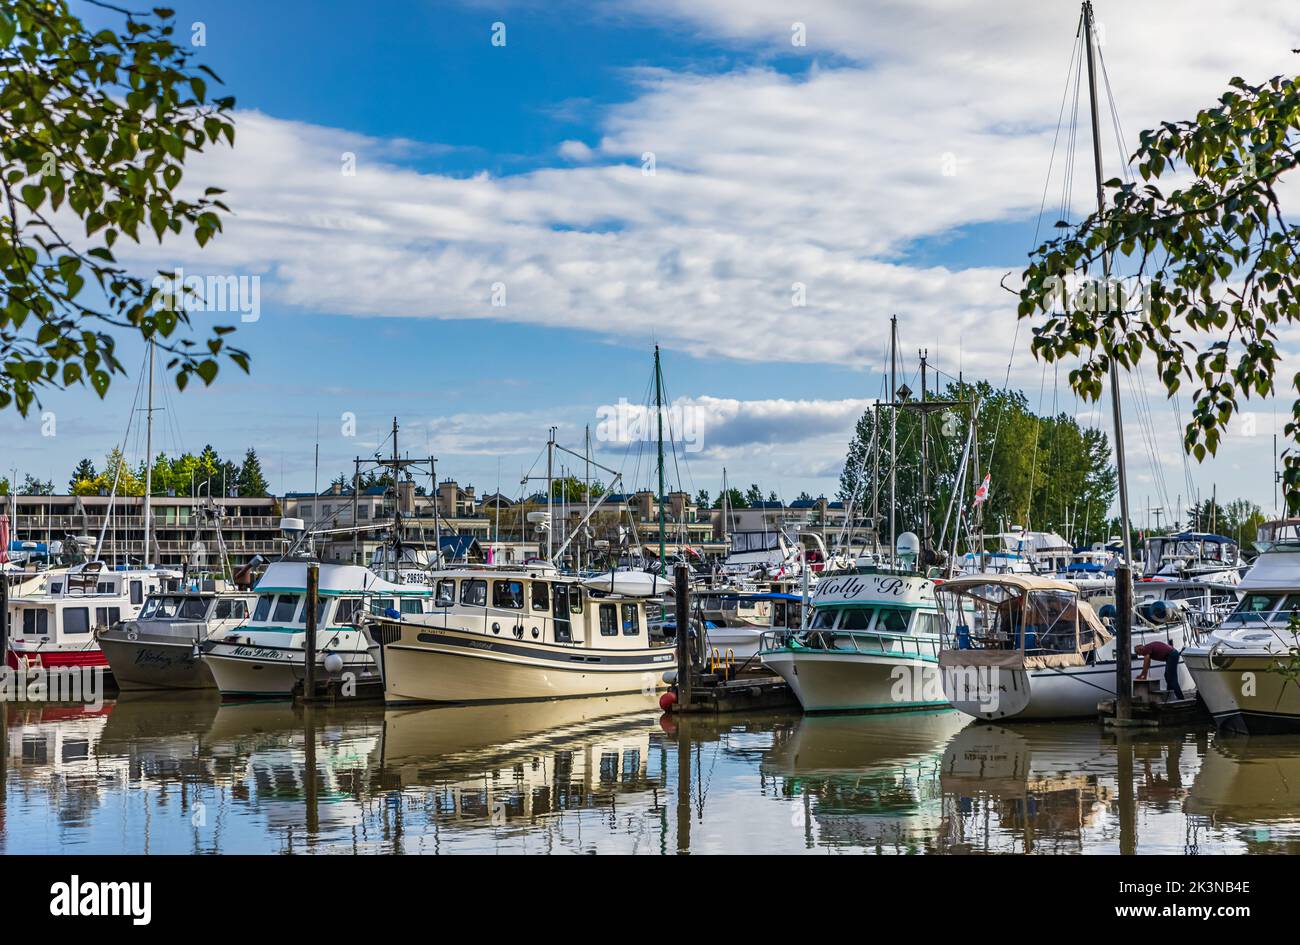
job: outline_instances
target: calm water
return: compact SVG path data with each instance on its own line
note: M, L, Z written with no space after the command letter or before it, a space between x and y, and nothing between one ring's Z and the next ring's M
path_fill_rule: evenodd
M77 708L3 706L5 756L0 767L0 853L555 852L1120 852L1300 852L1300 738L1223 739L1207 731L1114 737L1091 725L972 726L958 713L804 718L794 714L667 720L641 696L492 707L299 709L283 705L221 706L212 696L134 696L107 704L96 714Z

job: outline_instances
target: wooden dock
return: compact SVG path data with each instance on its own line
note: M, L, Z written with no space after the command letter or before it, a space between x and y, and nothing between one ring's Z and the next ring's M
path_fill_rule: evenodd
M1151 680L1135 680L1131 716L1128 720L1116 719L1114 699L1104 700L1098 705L1099 720L1106 728L1152 728L1193 726L1210 722L1211 718L1202 701L1197 697L1178 699L1165 698L1165 694L1156 689Z
M771 674L763 672L741 675L733 679L706 673L697 678L691 690L690 705L674 705L673 711L685 714L712 714L798 708L798 701L784 680Z

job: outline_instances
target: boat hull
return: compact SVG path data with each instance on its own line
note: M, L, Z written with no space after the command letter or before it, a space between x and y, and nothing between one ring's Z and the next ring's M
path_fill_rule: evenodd
M666 688L663 673L676 668L675 653L668 647L604 650L522 641L485 639L482 634L452 629L422 629L384 647L385 700L390 703L468 703L551 699L654 691Z
M1271 734L1300 733L1300 687L1271 669L1277 665L1277 657L1269 654L1239 655L1212 655L1210 650L1197 648L1184 653L1184 659L1196 682L1197 688L1217 726L1225 732L1239 734Z
M21 663L29 667L41 667L46 669L91 668L109 669L109 664L99 647L66 648L52 647L28 649L12 644L5 656L6 665L12 669L19 669Z
M305 678L306 663L303 650L297 647L272 646L264 644L216 643L210 641L204 645L202 659L207 666L223 699L289 699L300 689ZM365 690L378 688L380 679L374 663L367 651L329 651L342 659L343 667L336 677L353 683L352 695L360 695ZM324 667L325 653L317 655L317 677L322 681L334 678Z
M805 712L886 712L949 707L950 703L944 697L937 662L925 659L846 652L807 651L783 649L763 652L763 664L780 675L790 686Z
M943 676L944 691L958 710L984 721L1035 720L1090 718L1097 716L1099 702L1115 698L1117 686L1115 662L1103 662L1089 665L1035 669L1019 667L945 665ZM1185 662L1180 660L1179 679L1184 695L1190 696L1196 691L1196 684ZM1163 665L1157 664L1150 673L1158 690L1164 690ZM1136 659L1132 674L1135 680L1141 671L1141 661Z
M185 640L172 641L140 639L135 640L106 634L100 638L100 645L120 690L127 691L174 689L211 689L217 687L210 668L196 653L193 641Z

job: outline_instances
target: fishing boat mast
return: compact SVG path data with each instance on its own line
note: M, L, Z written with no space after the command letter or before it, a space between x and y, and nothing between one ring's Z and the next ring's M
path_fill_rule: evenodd
M659 546L659 572L666 575L666 551L664 493L665 485L663 427L662 374L659 345L655 345L654 358L656 412L658 425L657 446L658 490L657 502L658 512Z
M144 527L143 564L147 567L151 560L150 550L152 526L152 511L151 506L153 454L152 449L152 427L154 367L155 340L150 338L148 345L146 428L145 463L145 482L143 508Z
M890 394L891 416L890 445L890 553L891 567L896 561L897 540L896 527L896 503L897 429L897 360L896 356L897 336L897 315L892 315L891 320L890 349Z
M1116 718L1121 721L1131 718L1132 682L1131 667L1132 577L1132 551L1123 430L1123 420L1118 365L1112 337L1109 366L1121 531L1124 560L1116 569L1116 657L1117 685ZM1095 60L1093 7L1090 0L1083 2L1082 23L1086 48L1088 83L1098 215L1104 213L1105 207ZM1108 249L1103 249L1102 258L1105 289L1108 299L1111 268L1111 257Z

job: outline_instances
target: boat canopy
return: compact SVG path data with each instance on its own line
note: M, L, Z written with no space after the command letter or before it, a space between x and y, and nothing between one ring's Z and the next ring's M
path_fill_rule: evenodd
M1078 587L1065 581L1032 575L999 573L968 576L948 581L935 589L943 616L941 664L1020 666L1039 668L1084 665L1090 652L1104 644L1111 636L1090 604L1080 599Z

